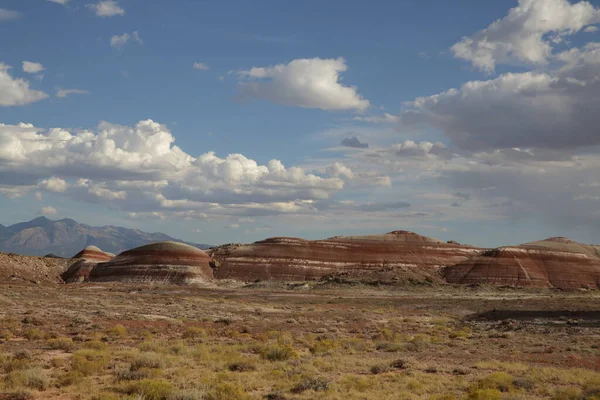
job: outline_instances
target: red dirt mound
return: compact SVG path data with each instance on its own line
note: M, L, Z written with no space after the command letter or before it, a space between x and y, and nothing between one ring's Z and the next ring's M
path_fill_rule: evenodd
M247 245L225 245L209 251L216 263L215 277L219 279L234 279L246 281L261 280L275 280L294 281L317 280L327 275L346 271L394 269L400 274L416 268L422 268L426 274L436 275L440 268L466 260L470 255L479 254L482 250L467 246L445 243L436 239L405 231L396 231L385 234L377 235L338 237L323 240L310 240L282 237L272 238Z

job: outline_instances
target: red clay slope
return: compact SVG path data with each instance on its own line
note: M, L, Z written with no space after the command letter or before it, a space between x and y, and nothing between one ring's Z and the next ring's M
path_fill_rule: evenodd
M538 287L551 287L567 289L572 288L600 288L600 247L580 244L565 238L552 238L513 247L503 247L487 251L478 256L444 269L444 276L449 283L472 284L485 284Z
M81 259L92 262L103 262L110 261L114 256L113 254L104 252L99 248L95 246L88 246L85 248L74 256L73 255L73 259Z
M89 278L90 282L108 282L165 283L185 284L202 283L213 279L213 273L210 265L211 259L204 251L192 246L175 242L159 242L135 248L124 252L108 262L98 264L90 271Z
M379 235L339 237L313 241L295 238L276 237L247 245L225 245L209 251L217 267L214 272L216 279L234 279L246 281L261 280L275 280L294 281L317 280L327 275L352 271L370 271L394 268L400 273L410 270L414 272L437 274L441 267L455 264L465 260L471 255L480 253L481 249L455 244L450 244L431 238L405 231L396 231Z
M111 253L104 252L99 248L95 246L88 246L73 257L72 260L76 262L71 265L61 276L64 282L69 283L77 283L87 281L91 272L95 267L97 263L109 261L116 256Z

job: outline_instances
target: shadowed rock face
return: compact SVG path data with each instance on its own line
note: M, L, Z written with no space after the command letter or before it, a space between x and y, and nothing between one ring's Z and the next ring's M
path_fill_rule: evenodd
M352 271L395 270L399 274L417 270L430 274L437 274L441 267L455 264L465 260L473 254L479 254L482 250L467 246L447 243L406 231L396 231L385 234L361 236L336 237L325 240L307 240L295 238L277 237L245 245L229 245L218 247L209 251L217 267L214 272L216 279L234 279L248 281L259 280L279 280L294 281L317 280L327 275Z
M499 248L487 251L478 256L444 269L443 275L449 283L472 284L488 284L518 286L567 288L600 288L600 247L581 244L565 238L551 238L545 240L529 243L519 246Z
M139 247L124 252L108 262L98 264L89 272L89 280L93 282L106 282L110 281L123 282L154 283L168 283L183 284L202 283L213 279L213 273L210 265L211 259L204 251L192 246L175 242L160 242Z

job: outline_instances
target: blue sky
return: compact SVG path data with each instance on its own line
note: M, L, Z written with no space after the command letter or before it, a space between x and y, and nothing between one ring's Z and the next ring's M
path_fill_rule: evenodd
M167 233L183 239L205 243L246 242L277 235L311 238L406 229L423 234L486 246L523 242L562 234L586 242L596 242L600 231L597 121L594 91L600 64L597 27L600 19L599 3L561 0L479 1L333 1L321 2L241 1L143 0L5 0L0 5L0 129L0 209L4 225L44 215L54 218L69 217L94 225L114 224ZM345 147L342 140L355 138L369 147Z

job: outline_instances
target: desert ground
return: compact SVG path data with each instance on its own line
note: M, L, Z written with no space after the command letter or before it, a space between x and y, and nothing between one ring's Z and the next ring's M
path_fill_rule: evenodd
M21 283L0 284L0 399L145 399L149 400L320 399L600 399L600 294L596 291L569 291L441 285L368 286L364 285L259 283L243 286L225 282L205 287L108 284L61 285Z

